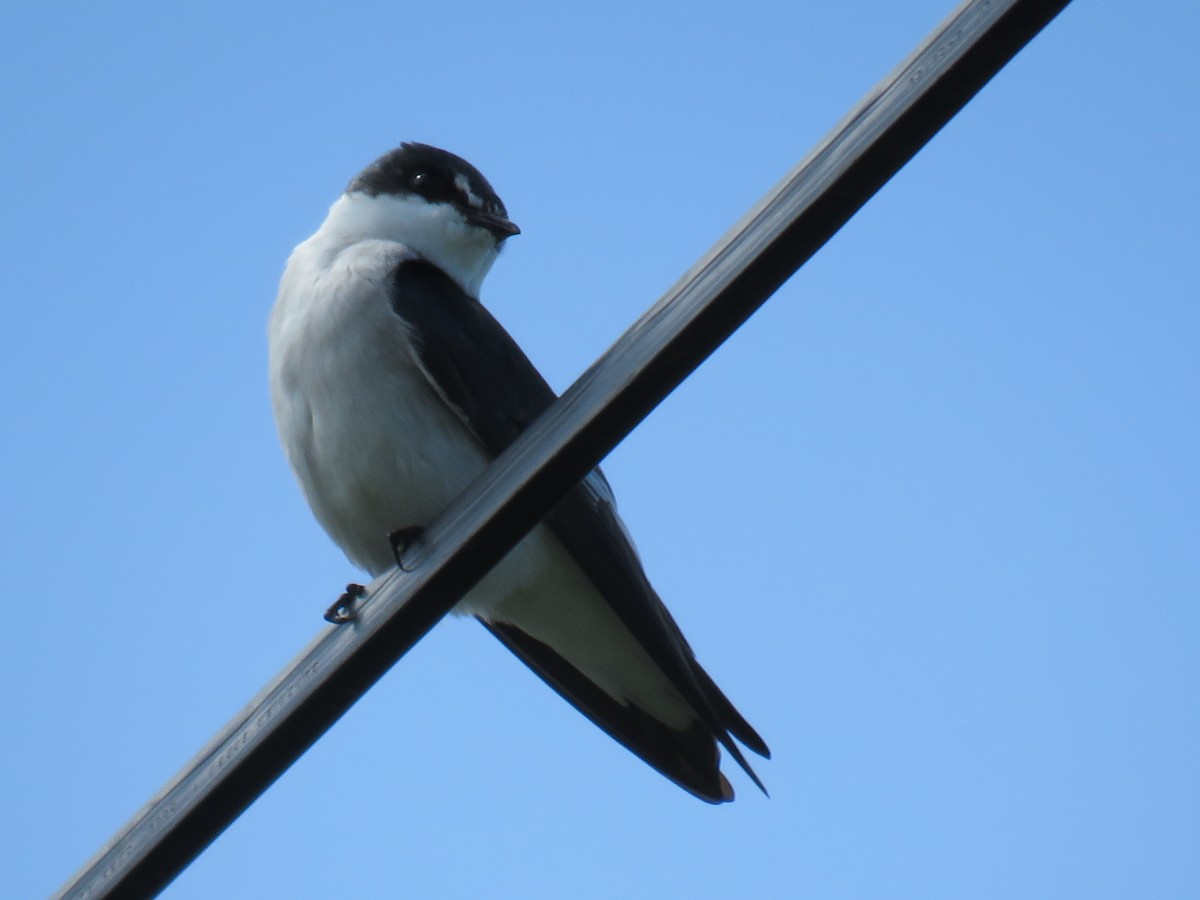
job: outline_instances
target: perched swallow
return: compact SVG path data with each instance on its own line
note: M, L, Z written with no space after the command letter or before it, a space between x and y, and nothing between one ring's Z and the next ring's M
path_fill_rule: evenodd
M478 299L482 282L507 239L519 233L490 183L467 161L429 145L406 143L375 161L351 181L314 235L296 247L289 259L270 321L270 382L276 422L289 462L318 521L352 561L376 577L396 563L391 533L432 523L461 491L557 398L553 390ZM733 738L765 757L769 748L699 665L678 627L647 579L603 475L595 469L457 605L454 612L474 616L538 675L606 732L675 783L709 803L733 800L733 789L719 768L719 744L762 787Z

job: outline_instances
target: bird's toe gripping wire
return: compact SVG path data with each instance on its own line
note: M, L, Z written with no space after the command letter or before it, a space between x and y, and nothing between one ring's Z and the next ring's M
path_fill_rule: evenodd
M425 527L413 525L404 527L391 532L388 537L396 563L400 570L406 572L412 571L404 563L404 557L411 548L421 537L425 531Z
M344 624L356 618L355 601L359 598L364 597L368 591L363 585L352 583L347 585L345 590L334 604L327 609L323 616L326 621L336 625Z

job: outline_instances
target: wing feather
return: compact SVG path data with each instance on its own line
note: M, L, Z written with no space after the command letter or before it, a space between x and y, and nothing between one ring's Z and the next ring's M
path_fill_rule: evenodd
M700 666L677 625L650 584L615 509L612 493L598 468L555 507L545 521L632 634L696 712L695 732L676 732L650 723L648 714L611 698L556 652L509 623L483 622L502 642L579 710L652 766L704 799L720 803L728 786L718 771L714 740L719 741L761 789L761 784L730 734L764 757L770 755L766 745ZM505 449L558 397L512 338L476 299L468 295L443 272L424 260L406 260L397 266L392 287L392 309L408 323L420 367L432 386L493 458Z

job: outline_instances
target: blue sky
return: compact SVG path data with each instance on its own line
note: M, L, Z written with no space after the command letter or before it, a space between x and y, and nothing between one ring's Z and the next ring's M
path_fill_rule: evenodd
M714 809L681 792L588 724L472 622L444 622L168 889L167 897L1182 897L1200 894L1200 465L1200 290L1197 286L1197 12L1175 1L1147 10L1096 0L1071 6L741 330L612 454L605 466L652 577L706 666L773 747L766 800L734 771L738 802ZM0 15L0 289L3 293L0 582L7 590L0 760L0 871L7 896L41 896L59 886L323 626L319 614L355 572L310 518L276 443L265 386L265 322L284 261L358 169L403 139L425 140L467 156L488 175L522 228L485 284L484 300L562 390L951 9L948 2L902 4L621 4L595 9L521 4L9 4Z

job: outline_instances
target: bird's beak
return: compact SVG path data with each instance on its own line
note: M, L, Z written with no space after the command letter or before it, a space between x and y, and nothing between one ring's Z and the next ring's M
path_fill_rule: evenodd
M498 242L520 233L520 229L516 224L504 217L473 209L468 209L463 211L466 220L472 224L485 228L495 237Z

